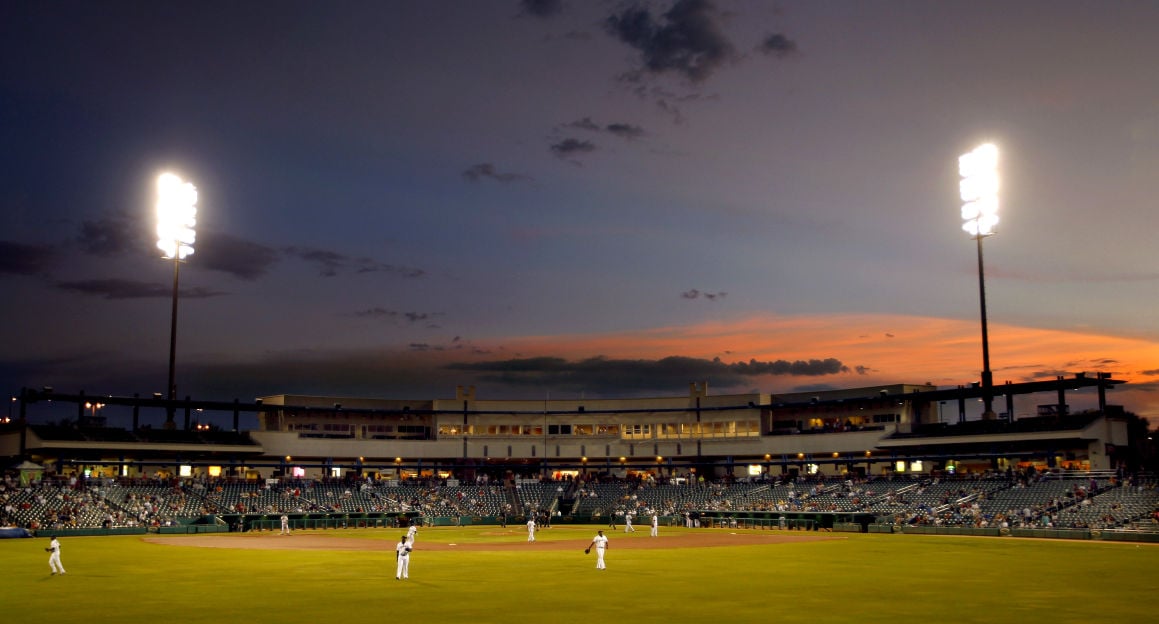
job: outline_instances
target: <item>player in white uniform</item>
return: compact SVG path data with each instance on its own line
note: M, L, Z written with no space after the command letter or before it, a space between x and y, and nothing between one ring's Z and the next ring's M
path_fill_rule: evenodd
M406 539L408 543L412 548L416 537L418 528L417 525L412 523L409 527L407 532Z
M636 532L632 524L632 517L633 517L631 513L626 513L625 516L625 526L624 533L632 532Z
M596 569L601 570L606 569L604 557L609 543L608 538L604 535L602 530L599 530L588 548L596 547L597 559Z
M527 542L535 542L535 536L536 524L534 518L529 518L527 523L528 535Z
M65 570L61 562L60 553L61 555L61 546L55 535L51 536L50 546L44 550L50 553L49 564L53 575L58 574L65 575Z
M658 537L658 515L654 512L651 517L651 526L650 537Z
M396 580L400 580L409 578L409 558L412 548L406 535L403 535L399 544L396 545Z
M290 533L289 524L289 520L287 515L283 514L280 518L281 524L281 535L287 535Z

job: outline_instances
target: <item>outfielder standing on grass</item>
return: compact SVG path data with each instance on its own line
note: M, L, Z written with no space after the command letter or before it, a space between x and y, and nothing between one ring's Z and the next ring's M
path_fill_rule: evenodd
M527 542L535 542L535 538L536 524L534 518L529 518L527 522L528 536Z
M396 580L409 579L409 556L412 550L412 546L408 540L406 535L403 535L399 544L396 545Z
M589 554L592 547L596 547L597 559L596 569L601 570L606 569L604 557L605 552L608 547L609 542L608 538L604 535L602 530L598 530L597 535L593 539L591 543L585 550L585 554Z
M45 551L50 553L49 564L53 575L59 574L64 575L65 571L60 559L61 548L60 544L55 535L51 535L49 547L45 548Z

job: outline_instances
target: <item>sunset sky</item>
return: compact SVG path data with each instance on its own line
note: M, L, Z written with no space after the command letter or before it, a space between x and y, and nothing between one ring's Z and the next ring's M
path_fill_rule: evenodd
M1000 223L983 244L992 367L996 384L1102 371L1128 381L1107 398L1159 423L1159 263L1154 259L1159 221L1159 2L856 2L497 0L429 2L16 2L0 3L0 346L0 389L15 394L23 386L104 394L163 393L167 384L172 268L154 247L154 184L168 170L196 183L200 194L196 252L181 266L177 358L178 395L218 401L286 393L395 398L452 398L457 385L476 385L479 399L684 395L690 381L708 381L711 392L785 392L924 382L949 387L978 381L982 367L977 246L961 228L957 157L988 140L1001 149ZM1038 397L1016 405L1017 416L1033 414ZM1082 394L1071 405L1091 407L1093 394Z

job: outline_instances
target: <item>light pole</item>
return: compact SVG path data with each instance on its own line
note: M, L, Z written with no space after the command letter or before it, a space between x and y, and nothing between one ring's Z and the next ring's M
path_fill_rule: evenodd
M158 248L163 252L163 258L173 260L173 285L167 395L169 402L165 427L171 429L175 427L173 402L176 398L175 362L178 300L179 268L181 261L193 253L198 195L196 186L171 173L163 173L157 180L157 201L156 205Z
M961 214L964 221L962 228L976 240L977 246L983 360L982 382L984 407L983 419L992 421L995 417L992 407L993 399L993 382L989 359L988 335L983 258L983 238L994 233L994 227L997 223L999 181L998 168L998 148L992 144L986 143L959 157L960 195L962 201Z
M548 450L548 422L547 417L548 407L548 403L550 399L550 390L545 391L545 396L543 414L543 423L544 445L542 465L542 470L543 478L546 480L548 476L548 468L547 464Z

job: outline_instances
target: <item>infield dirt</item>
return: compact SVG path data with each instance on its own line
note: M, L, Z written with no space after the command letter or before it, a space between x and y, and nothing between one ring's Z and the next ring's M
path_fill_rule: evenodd
M390 540L337 536L332 533L322 534L311 531L302 531L287 535L265 533L164 537L147 537L142 541L155 544L192 547L242 549L373 551L394 551L395 543ZM840 539L845 539L828 533L786 532L733 532L721 530L705 530L701 532L686 532L659 536L655 538L641 537L617 538L617 531L607 531L611 549L656 549L695 548L799 543ZM421 532L415 546L416 550L439 551L453 550L468 551L543 550L563 550L582 549L588 545L596 529L565 528L552 530L576 534L574 538L526 541L526 532L505 530L483 531L478 535L494 538L498 541L457 543L440 540L437 530Z

